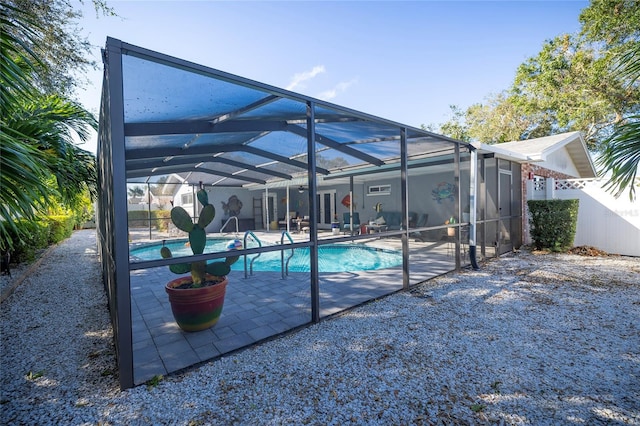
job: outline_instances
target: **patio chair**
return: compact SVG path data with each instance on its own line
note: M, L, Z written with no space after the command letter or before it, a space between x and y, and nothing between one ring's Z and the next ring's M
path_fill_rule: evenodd
M289 212L287 216L284 218L280 218L278 222L279 227L282 231L287 229L287 222L289 222L289 225L290 229L295 229L297 225L296 220L298 216L298 212Z
M309 216L305 215L302 219L297 219L298 231L301 232L306 233L310 231L310 227Z
M343 225L342 229L343 233L351 232L358 233L360 228L360 221L358 212L352 212L353 222L353 226L351 227L350 213L346 211L343 215Z

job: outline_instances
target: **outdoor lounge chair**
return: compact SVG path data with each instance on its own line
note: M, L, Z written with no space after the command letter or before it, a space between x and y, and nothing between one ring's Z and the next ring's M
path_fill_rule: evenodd
M351 227L350 213L346 211L343 215L343 225L342 229L343 233L351 232L355 233L359 233L360 225L359 212L352 212L353 218L353 227Z

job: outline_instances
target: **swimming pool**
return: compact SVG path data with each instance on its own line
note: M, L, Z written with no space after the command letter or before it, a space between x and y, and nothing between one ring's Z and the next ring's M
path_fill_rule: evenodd
M398 251L369 247L358 244L331 244L319 246L319 272L339 272L373 270L395 267L402 264L402 253ZM253 264L253 271L262 271L281 272L281 251L262 253ZM163 244L159 243L136 247L130 249L131 261L160 260L160 248ZM309 272L309 247L294 249L294 255L289 262L289 272ZM185 240L167 241L165 245L170 248L174 257L192 255L191 251ZM214 238L207 240L206 253L226 251L227 244L234 240ZM244 261L241 257L232 267L232 271L244 271ZM290 254L290 249L284 251L285 261ZM246 256L248 263L256 254ZM258 245L249 245L250 249Z

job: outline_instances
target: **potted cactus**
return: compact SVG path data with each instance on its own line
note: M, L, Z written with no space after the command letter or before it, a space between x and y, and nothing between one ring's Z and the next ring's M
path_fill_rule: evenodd
M238 260L239 256L229 256L224 261L218 260L208 263L204 261L198 261L170 265L170 269L173 273L180 274L190 273L190 275L175 279L166 284L165 289L168 294L174 318L181 329L185 331L198 331L207 329L216 324L221 314L231 265ZM171 220L178 229L188 233L190 246L194 255L203 254L206 244L206 226L215 218L215 207L209 203L207 193L200 183L200 188L197 193L197 198L203 207L195 224L184 208L177 206L171 210ZM172 251L163 244L160 255L164 258L172 258Z

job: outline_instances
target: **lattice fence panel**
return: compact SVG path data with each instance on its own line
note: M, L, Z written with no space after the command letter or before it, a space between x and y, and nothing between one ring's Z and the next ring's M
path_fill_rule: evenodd
M555 180L555 190L569 190L584 189L590 181L594 181L591 179L572 179L568 180Z

